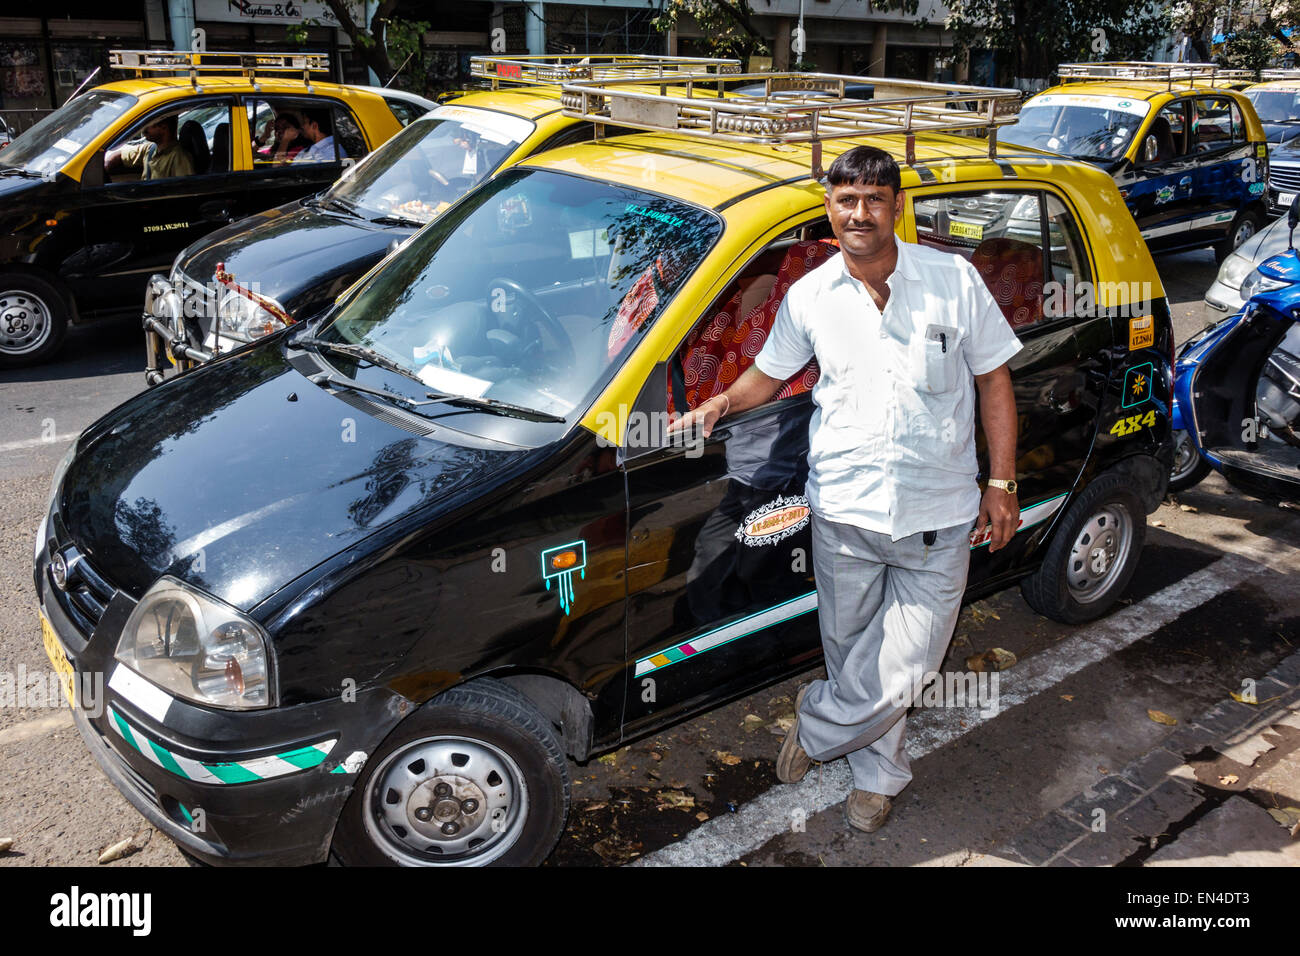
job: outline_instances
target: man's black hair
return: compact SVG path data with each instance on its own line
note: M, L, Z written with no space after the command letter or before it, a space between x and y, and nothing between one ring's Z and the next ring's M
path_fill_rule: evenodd
M896 194L901 191L901 177L899 168L893 157L881 149L864 145L855 147L836 158L827 173L827 182L829 187L853 184L890 186Z
M328 136L332 135L332 120L331 111L326 108L308 108L303 110L303 114L305 118L315 123L319 128L322 136Z

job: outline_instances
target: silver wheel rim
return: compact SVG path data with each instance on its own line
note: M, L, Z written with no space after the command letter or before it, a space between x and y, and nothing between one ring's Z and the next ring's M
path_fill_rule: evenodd
M1238 227L1234 236L1234 249L1239 247L1253 236L1255 229L1253 221L1249 219L1245 219Z
M1072 547L1067 566L1067 583L1071 595L1079 604L1089 604L1102 599L1109 594L1127 562L1133 539L1133 521L1127 510L1120 505L1112 503L1102 506L1086 520Z
M1189 475L1196 467L1199 461L1199 454L1193 445L1186 430L1174 430L1175 446L1174 461L1171 473L1171 481L1177 481Z
M366 797L364 820L367 833L386 856L406 866L481 866L500 858L519 838L528 814L528 791L518 764L502 750L484 741L453 736L440 736L411 742L387 757L374 775Z
M28 354L40 348L50 337L52 326L50 310L42 298L22 290L8 290L0 293L0 353L11 355Z

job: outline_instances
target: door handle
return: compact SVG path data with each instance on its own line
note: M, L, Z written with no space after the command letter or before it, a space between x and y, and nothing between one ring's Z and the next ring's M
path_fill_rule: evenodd
M231 222L234 217L229 205L226 201L218 200L206 202L200 205L199 210L202 217L208 221Z

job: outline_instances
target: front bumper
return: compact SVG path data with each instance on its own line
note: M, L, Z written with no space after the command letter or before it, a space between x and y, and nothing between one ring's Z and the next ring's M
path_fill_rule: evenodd
M37 552L35 575L40 606L71 663L77 687L95 688L73 707L76 726L100 768L138 811L188 853L210 864L300 865L326 860L334 828L367 756L408 710L409 702L384 688L357 689L355 696L258 711L234 712L196 706L166 694L116 661L113 656L122 627L135 601L117 590L89 630L84 612L69 600L73 588L57 589L49 572L49 545ZM56 513L46 520L52 539L64 550L71 550Z

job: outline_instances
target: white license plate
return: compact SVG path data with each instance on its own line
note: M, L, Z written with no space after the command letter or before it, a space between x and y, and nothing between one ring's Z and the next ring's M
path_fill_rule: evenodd
M1296 193L1292 192L1287 193L1279 193L1277 201L1279 205L1286 206L1290 206L1295 200Z

